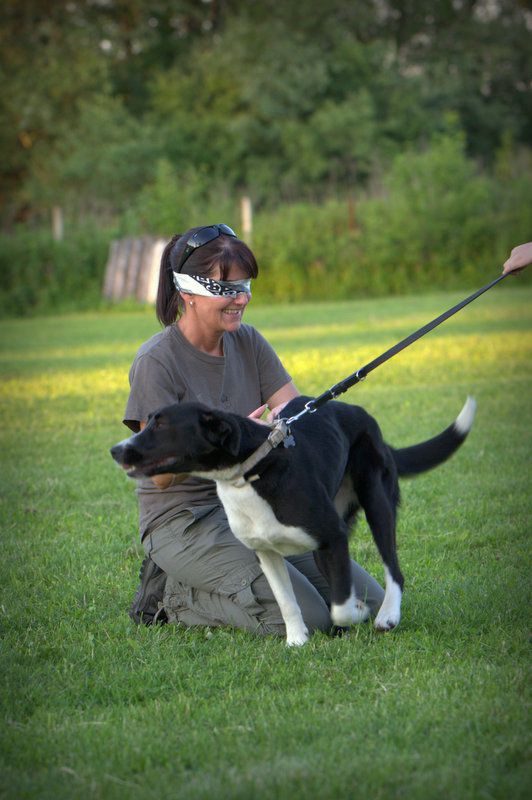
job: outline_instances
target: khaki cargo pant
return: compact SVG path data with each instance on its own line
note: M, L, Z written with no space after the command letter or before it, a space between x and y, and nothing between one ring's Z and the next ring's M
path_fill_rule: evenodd
M260 634L275 634L285 636L285 628L280 611L254 552L237 540L230 529L223 508L219 505L210 505L183 510L174 518L145 536L143 542L146 553L168 574L164 601L170 620L189 626L232 626ZM288 569L296 596L309 631L317 630L330 631L332 624L329 611L329 586L315 564L313 554L309 552L302 555L287 557ZM378 611L384 596L383 588L356 563L352 562L353 581L357 596L367 602L374 614Z

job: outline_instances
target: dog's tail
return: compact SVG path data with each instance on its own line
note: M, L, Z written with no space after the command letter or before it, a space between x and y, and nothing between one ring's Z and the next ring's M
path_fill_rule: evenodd
M454 423L437 436L420 444L398 450L391 448L400 478L412 476L431 469L446 461L460 446L466 438L473 424L476 408L476 402L472 397L468 397L464 406Z

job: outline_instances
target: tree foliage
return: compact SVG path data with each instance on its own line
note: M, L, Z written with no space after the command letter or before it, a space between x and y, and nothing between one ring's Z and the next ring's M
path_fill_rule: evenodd
M176 183L186 175L207 202L214 185L228 193L245 190L266 209L284 201L315 200L369 185L403 150L425 147L434 135L445 130L450 111L464 132L466 153L490 166L505 136L511 135L515 146L529 144L532 132L529 77L532 72L529 4L506 0L438 0L429 4L416 0L313 0L306 2L253 0L4 0L0 14L0 73L4 86L0 99L0 140L3 150L0 213L4 228L19 220L38 219L52 204L66 206L72 214L114 218L123 215L137 198L163 180L161 170L174 171Z

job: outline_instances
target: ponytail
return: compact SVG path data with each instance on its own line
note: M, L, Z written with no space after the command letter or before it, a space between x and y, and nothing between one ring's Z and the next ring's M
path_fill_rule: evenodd
M174 323L178 317L180 312L181 299L179 294L175 289L172 272L171 255L173 249L175 245L182 236L182 234L175 234L165 247L161 259L156 305L156 312L157 318L163 326L167 326Z

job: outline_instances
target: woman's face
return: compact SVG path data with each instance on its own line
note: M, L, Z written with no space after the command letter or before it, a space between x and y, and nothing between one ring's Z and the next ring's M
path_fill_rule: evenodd
M196 323L209 333L221 335L225 332L235 332L240 326L244 311L251 298L249 294L241 292L235 297L208 297L199 295L181 294L186 308L186 313L188 317L192 316ZM249 277L237 266L232 266L224 280L244 280ZM208 276L214 280L222 278L218 269ZM193 306L189 305L192 300Z

